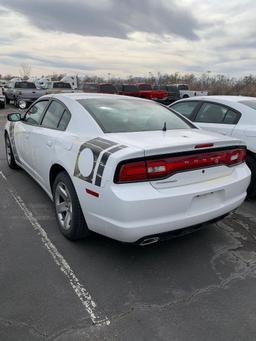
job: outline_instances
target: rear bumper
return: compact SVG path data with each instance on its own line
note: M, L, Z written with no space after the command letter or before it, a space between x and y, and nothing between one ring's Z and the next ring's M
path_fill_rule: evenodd
M129 242L136 242L144 237L163 233L181 229L191 226L198 225L225 215L232 211L241 205L246 196L246 191L250 181L250 172L247 165L243 164L235 167L232 173L228 176L211 181L161 190L157 190L148 183L125 184L121 185L114 184L104 188L99 198L87 198L86 203L81 203L89 228L94 231L120 241Z

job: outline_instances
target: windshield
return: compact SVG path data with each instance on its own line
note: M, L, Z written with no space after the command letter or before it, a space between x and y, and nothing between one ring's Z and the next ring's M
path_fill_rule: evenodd
M167 87L167 91L172 92L178 93L176 92L178 92L178 88L176 86L168 85Z
M71 86L69 83L61 82L55 82L57 83L53 83L53 88L69 88L70 90Z
M34 89L36 88L35 84L31 82L16 82L15 84L15 88L24 88L24 89L28 88L32 89L30 88Z
M140 84L139 87L140 90L152 90L152 86L149 84Z
M115 87L111 84L101 84L100 87L100 91L110 93L116 93L117 91Z
M256 100L246 100L244 101L240 101L239 103L243 104L255 110L256 110Z
M180 84L179 86L178 84L178 90L188 90L188 86L184 84Z
M105 133L131 132L148 131L163 130L166 123L166 130L181 129L185 129L194 128L194 126L174 112L163 106L154 102L148 102L139 100L123 99L90 98L92 99L81 99L77 101L93 116L93 117Z
M91 83L87 83L83 85L83 90L86 91L86 90L89 91L96 91L97 89L97 84Z
M139 90L137 86L133 85L124 85L123 88L124 91L131 92L138 92Z

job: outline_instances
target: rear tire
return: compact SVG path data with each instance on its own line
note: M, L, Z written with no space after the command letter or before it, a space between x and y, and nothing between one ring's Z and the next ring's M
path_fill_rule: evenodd
M53 187L53 196L56 216L61 233L67 238L74 241L88 236L90 235L90 231L87 226L75 189L72 182L70 178L66 172L60 172L57 176L54 182Z
M246 157L246 161L247 165L251 171L251 181L247 190L247 198L252 198L256 197L256 159L254 159L251 155L247 155Z
M18 169L19 167L16 162L14 156L12 149L10 140L8 135L6 133L5 138L5 142L6 158L8 165L11 169Z

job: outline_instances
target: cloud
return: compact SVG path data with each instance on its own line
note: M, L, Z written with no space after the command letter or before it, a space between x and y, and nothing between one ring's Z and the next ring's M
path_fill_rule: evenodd
M111 72L111 76L123 77L131 75L144 76L153 73L191 72L200 73L210 70L211 74L222 73L235 76L256 72L256 29L255 20L256 2L252 0L234 0L230 1L216 0L73 0L0 0L0 73L16 73L22 62L30 64L32 68L32 73L37 75L55 72L63 73L68 72L104 76Z
M59 60L57 56L49 58L45 57L39 57L32 54L27 53L19 51L14 52L8 53L8 56L0 52L0 56L5 58L5 64L10 63L11 58L12 59L17 60L20 62L22 61L30 65L33 63L39 65L61 68L66 69L72 69L90 71L95 70L100 68L94 65L87 65L83 63L70 62L61 60Z
M191 40L195 40L198 38L196 32L202 26L199 22L191 13L191 11L183 7L178 6L174 0L164 2L163 0L121 0L89 1L79 0L75 1L69 0L46 0L42 1L28 0L0 0L0 3L7 8L17 11L25 15L36 26L44 30L57 31L69 33L73 33L85 36L94 36L111 37L125 39L133 32L142 32L153 33L161 35L176 35Z

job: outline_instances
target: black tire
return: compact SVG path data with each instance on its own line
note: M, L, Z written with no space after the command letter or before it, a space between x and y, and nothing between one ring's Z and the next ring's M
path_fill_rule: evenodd
M6 96L6 104L10 104L10 98L9 100Z
M247 165L251 171L251 181L247 190L247 198L252 198L256 197L256 159L254 159L251 155L247 155L246 157L246 161Z
M185 98L183 99L188 98L190 97L186 94L181 98Z
M17 164L15 160L11 145L11 143L8 135L6 133L5 138L5 144L6 158L8 165L11 169L16 169L20 168Z
M59 173L55 179L52 190L56 216L61 233L67 238L73 241L84 238L91 234L88 228L82 211L80 205L75 189L71 180L67 173L63 171ZM68 211L64 212L57 211L57 207L61 204L68 202L71 206L71 213L69 208L64 208ZM62 194L60 194L60 187L65 190L65 191L69 198L66 202L64 198L60 203L60 198ZM65 222L67 213L71 216L68 226L65 226Z

